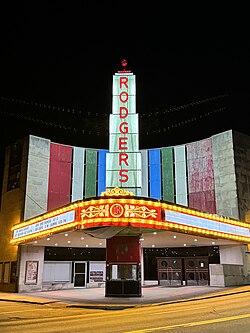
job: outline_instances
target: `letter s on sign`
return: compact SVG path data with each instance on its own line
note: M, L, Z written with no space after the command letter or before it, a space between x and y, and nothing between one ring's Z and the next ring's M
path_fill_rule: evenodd
M120 169L119 174L121 178L118 180L123 183L124 183L128 181L128 174L127 176L128 170L121 170Z

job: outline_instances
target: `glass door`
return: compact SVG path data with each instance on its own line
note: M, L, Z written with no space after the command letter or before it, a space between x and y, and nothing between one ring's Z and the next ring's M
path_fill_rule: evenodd
M209 283L209 271L208 266L209 268L208 262L208 258L204 257L199 257L201 258L185 258L184 264L185 268L185 272L186 282L187 285L208 285Z
M74 262L74 287L86 287L86 262Z
M180 258L167 258L161 257L163 258L157 258L158 274L158 284L161 285L169 285L173 286L182 285L182 259Z

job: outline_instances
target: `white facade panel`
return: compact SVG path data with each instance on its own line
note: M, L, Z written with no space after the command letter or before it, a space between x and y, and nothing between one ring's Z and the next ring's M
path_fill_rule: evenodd
M186 174L187 176L186 163L186 156L185 147L184 145L182 146L178 146L174 147L175 175L176 200L176 203L181 205L188 206L187 185L187 181Z
M135 152L139 150L139 143L137 139L138 135L138 134L114 134L110 134L110 152L127 152L127 153L131 152ZM121 142L125 142L122 146L122 147L126 147L128 149L119 149L119 138L126 138L128 139Z
M119 165L119 161L120 155L119 153L108 153L106 156L106 170L119 170L123 169L136 170L141 170L141 153L139 152L137 153L128 153L128 160L127 158L128 165L127 167L123 165Z
M245 254L246 250L244 246L240 245L236 245L238 246L220 246L220 263L222 264L226 264L243 265L243 258Z
M121 131L122 130L123 132L123 127L121 130L120 129L120 124L126 122L128 123L127 128L128 126L128 131L129 133L138 134L139 132L138 118L138 114L130 114L125 118L121 118L116 115L111 114L110 117L110 124L109 122L110 127L109 132L113 134L117 133L121 134ZM125 135L127 134L125 133L124 133Z
M46 212L47 208L48 198L48 183L49 175L50 153L50 140L45 139L41 138L31 135L29 138L28 159L27 174L26 191L24 211L24 220L26 220L33 217Z
M118 75L113 75L113 87L112 92L113 96L118 95L122 92L120 91L127 91L130 96L135 96L136 94L136 88L135 75L134 77L133 73L128 73L122 74L122 73ZM124 84L121 88L120 83L120 77L126 77L126 78L128 81L128 88L124 87L126 86Z
M136 100L135 96L130 96L128 102L124 103L122 103L122 106L127 108L128 109L130 114L134 114L136 109ZM121 102L120 104L119 96L113 96L112 103L113 112L111 112L115 115L119 115L120 113L120 108Z
M113 188L117 186L123 188L127 187L128 188L132 188L141 187L141 170L135 170L131 171L129 170L127 174L128 176L128 181L125 183L120 181L121 178L118 170L116 171L111 170L107 170L106 173L107 176L106 185L107 188Z
M84 178L84 162L85 150L84 148L74 147L73 150L73 160L72 181L72 191L71 202L84 199L83 198Z

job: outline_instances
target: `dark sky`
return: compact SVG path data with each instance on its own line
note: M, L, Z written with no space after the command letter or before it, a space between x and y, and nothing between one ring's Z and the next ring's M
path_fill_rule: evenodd
M55 142L86 147L101 148L108 148L108 119L111 112L112 92L112 75L121 68L120 61L125 58L128 62L128 66L136 76L137 90L137 110L139 114L140 134L139 138L140 148L153 148L180 144L202 139L229 129L234 129L250 135L248 116L250 103L250 51L247 22L243 14L249 12L242 7L237 11L234 7L230 12L228 6L220 9L216 7L184 7L168 8L164 1L135 7L136 1L117 1L101 2L93 1L55 1L11 2L1 7L0 88L1 161L3 165L3 152L5 147L21 137L31 134L50 139Z

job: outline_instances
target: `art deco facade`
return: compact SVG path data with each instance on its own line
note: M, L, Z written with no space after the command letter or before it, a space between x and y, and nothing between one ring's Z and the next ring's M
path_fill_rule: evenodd
M176 146L171 146L140 150L138 138L139 126L135 108L136 86L134 73L124 70L113 75L113 106L110 118L110 138L109 150L70 146L53 142L48 139L30 135L17 141L6 149L0 220L0 290L16 292L77 287L91 287L106 284L106 295L141 295L141 286L152 281L167 285L206 284L223 286L250 284L250 216L250 137L232 130L219 133L205 139Z

